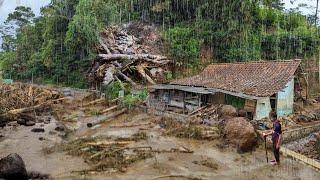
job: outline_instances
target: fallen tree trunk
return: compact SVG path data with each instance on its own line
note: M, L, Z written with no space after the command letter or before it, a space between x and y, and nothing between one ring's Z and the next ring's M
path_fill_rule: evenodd
M105 148L113 145L122 146L123 146L136 142L134 141L99 141L101 142L97 142L87 143L87 145L92 146L101 147Z
M119 71L118 74L122 77L129 82L130 82L131 85L136 86L138 85L132 80L124 74L123 73Z
M35 106L24 108L12 110L9 111L8 114L14 115L23 113L33 111L41 108L46 104L40 104Z
M139 124L124 125L112 126L109 127L111 128L128 128L132 127L145 126L153 124L150 122L149 123Z
M108 47L103 41L100 37L99 39L99 42L100 44L107 53L107 54L111 54L111 52Z
M152 180L160 179L177 178L192 179L201 179L203 178L199 178L194 176L190 176L177 174L176 175L172 174L174 175L169 175L157 176L149 179Z
M113 106L102 111L100 112L103 114L116 109L118 108L118 105L114 106Z
M87 127L91 128L92 127L96 125L104 122L108 120L116 117L126 112L128 110L125 108L121 110L113 113L111 113L105 116L103 116L92 122L88 123L87 122Z
M137 68L138 71L142 77L146 79L149 83L154 84L156 84L150 76L146 74L145 70L143 65L138 65Z
M121 61L128 60L136 60L136 61L140 60L156 64L160 65L164 65L169 63L170 61L164 56L157 55L143 54L136 54L132 55L124 54L99 54L98 57L102 58L103 62L107 61L108 62L119 60L123 60Z
M84 107L87 106L98 104L106 101L105 98L101 98L90 102L83 105Z
M29 115L24 113L28 113L32 111L36 111L50 105L51 103L55 103L63 101L69 98L65 98L61 98L53 100L48 101L37 105L25 108L16 109L8 111L6 114L0 114L0 120L4 121L2 122L7 122L14 121L20 118L23 119L30 121L35 119L35 117Z
M111 83L114 79L114 75L116 71L116 69L114 65L111 65L110 67L106 69L104 78L103 83L103 84L107 85Z

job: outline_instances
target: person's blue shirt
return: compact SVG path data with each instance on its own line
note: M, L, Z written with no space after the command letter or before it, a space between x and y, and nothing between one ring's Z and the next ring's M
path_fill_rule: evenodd
M282 134L281 125L279 121L277 121L273 123L273 128L272 139L273 141L278 140L280 134Z

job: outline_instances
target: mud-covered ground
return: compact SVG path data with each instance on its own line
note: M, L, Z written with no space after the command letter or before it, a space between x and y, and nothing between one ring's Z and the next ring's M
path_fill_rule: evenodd
M16 124L12 123L0 130L0 134L4 137L0 137L0 157L4 157L10 153L17 153L21 155L26 164L27 170L32 171L38 171L45 174L50 174L53 179L309 179L320 179L320 172L299 162L286 158L281 158L281 166L272 166L266 163L265 151L262 146L257 148L254 152L242 154L237 153L236 149L224 145L223 140L219 139L209 141L179 138L164 135L166 130L155 121L159 118L140 111L134 110L128 112L116 118L92 128L87 128L85 124L100 117L95 113L107 107L97 105L89 107L82 107L82 103L76 99L70 99L69 101L54 108L56 112L49 123L37 123L36 126L30 127L20 126ZM64 146L75 139L100 137L98 138L120 138L127 139L140 132L146 133L146 138L130 143L128 147L140 147L147 146L160 152L154 152L150 158L138 160L119 171L108 171L103 172L93 171L85 171L92 168L92 164L85 162L85 158L81 156L68 155L68 151L65 151ZM71 131L55 131L58 121L62 122ZM172 149L180 149L185 148L193 151L193 153L186 153L177 151L169 152ZM30 132L35 127L44 128L45 132L41 133ZM268 153L270 160L272 154L270 150Z

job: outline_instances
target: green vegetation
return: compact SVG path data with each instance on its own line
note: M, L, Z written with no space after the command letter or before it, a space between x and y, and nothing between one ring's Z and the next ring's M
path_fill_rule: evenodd
M146 100L148 95L148 93L147 89L133 93L132 92L128 94L123 98L122 102L124 106L129 107L130 107L135 104L139 102L142 102Z
M200 51L200 46L201 44L200 39L195 36L195 29L189 28L187 25L179 27L179 26L164 31L163 36L168 47L168 51L170 55L175 61L175 65L179 67L186 65L187 67L192 68L196 68L199 64L198 57L199 59Z
M113 100L120 97L120 102L121 100L122 105L129 108L133 105L139 102L142 102L146 100L148 95L149 95L147 89L137 91L131 90L129 84L124 84L117 81L110 83L109 85L103 88L106 95L106 98L110 100ZM123 97L121 97L119 95L120 91L123 91Z
M306 17L297 10L285 11L280 0L198 0L184 0L180 1L168 0L134 0L130 1L124 0L70 0L66 1L52 0L48 6L42 8L40 17L36 17L29 7L18 7L9 16L0 32L3 42L1 46L3 50L0 54L0 61L3 78L9 78L22 81L35 81L79 87L88 87L86 73L92 60L96 55L96 45L98 41L98 36L103 27L107 25L139 21L156 24L161 27L165 48L169 57L174 60L173 74L168 74L166 78L171 79L181 72L180 69L187 69L193 72L198 71L204 64L200 61L203 47L207 47L206 51L212 54L212 59L205 62L225 62L244 61L264 59L268 60L300 58L306 59L317 56L319 51L319 27L315 26L316 19L312 16ZM128 97L127 102L132 102L134 98ZM110 96L116 96L112 92Z

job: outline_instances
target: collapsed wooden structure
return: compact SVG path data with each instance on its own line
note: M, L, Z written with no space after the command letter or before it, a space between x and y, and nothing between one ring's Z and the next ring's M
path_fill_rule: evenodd
M264 61L252 62L234 63L214 64L210 65L200 74L192 77L176 80L168 84L159 84L152 87L148 103L149 107L162 111L172 111L184 114L189 114L209 104L227 104L232 105L239 109L243 110L248 118L259 120L268 117L271 111L276 111L279 118L293 113L294 93L295 82L295 75L300 65L301 60L288 60L286 61Z

